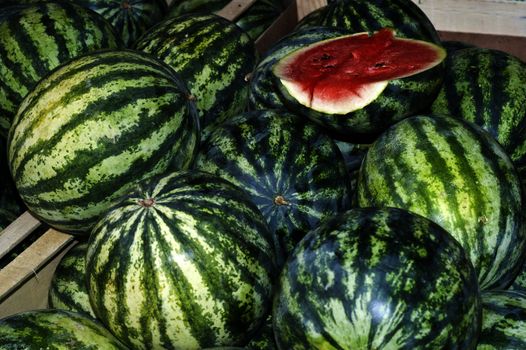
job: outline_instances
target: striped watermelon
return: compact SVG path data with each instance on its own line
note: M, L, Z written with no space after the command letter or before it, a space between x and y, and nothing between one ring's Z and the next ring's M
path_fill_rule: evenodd
M520 172L522 177L526 177L526 139L523 134L526 127L526 63L507 53L496 50L473 47L456 51L451 54L447 61L446 71L443 85L437 98L431 107L432 112L446 114L474 122L490 133L504 148Z
M245 347L245 349L250 350L278 350L274 335L272 315L270 313L261 327L255 334Z
M386 28L395 28L398 37L415 39L427 41L439 44L440 40L437 32L433 24L424 12L411 0L338 0L330 1L315 17L303 22L299 27L310 26L323 26L341 28L351 33L368 32L374 32Z
M457 51L462 49L475 47L475 46L469 43L463 41L451 40L445 40L441 42L441 45L446 49L447 53L446 61L450 59L452 54Z
M191 14L167 19L155 26L137 42L136 48L159 58L171 66L187 84L197 106L199 114L204 137L215 125L245 109L248 99L248 87L247 76L254 68L256 61L256 56L254 42L240 29L236 25L221 17L214 15L195 15Z
M365 32L351 34L316 42L301 48L281 58L272 68L276 86L289 110L301 114L319 124L338 139L363 143L370 142L388 127L398 121L419 112L427 110L437 95L442 82L444 67L445 50L439 46L425 41L399 38L392 29L386 28L372 34Z
M403 208L427 217L445 228L458 240L468 253L477 273L481 289L502 287L511 282L521 262L526 243L526 232L523 228L523 206L520 182L513 164L500 145L486 132L474 124L448 116L424 115L409 118L400 122L381 135L370 147L360 170L357 191L359 207L384 206Z
M519 292L526 294L526 265L524 261L524 259L522 264L521 264L517 274L510 285L506 287L506 289Z
M478 343L477 350L519 350L526 349L526 294L510 291L495 290L484 292L481 296L483 309L482 314L482 328Z
M80 55L100 49L111 48L118 48L120 42L116 37L110 24L101 16L80 6L64 2L41 2L13 12L0 21L0 135L6 136L18 107L24 97L34 88L38 81L58 66Z
M126 50L109 50L86 55L63 66L41 81L23 102L10 130L8 142L9 165L20 195L31 211L44 222L66 232L86 234L101 214L119 197L130 189L136 181L173 169L186 169L193 160L198 142L198 123L195 105L188 98L188 91L169 66L143 53Z
M52 278L49 293L49 304L50 308L66 310L79 313L83 313L92 317L96 318L90 303L86 282L86 269L85 265L88 246L88 242L81 242L68 251L61 260L58 265Z
M255 40L268 28L281 13L284 9L283 1L277 0L256 0L247 10L234 20L239 27L254 40ZM230 2L230 0L176 0L171 2L168 15L170 17L175 17L190 14L195 14L212 13L220 10Z
M342 35L347 32L336 28L314 27L295 31L285 36L272 45L266 53L262 57L251 75L250 80L249 105L251 110L264 109L286 109L283 98L277 91L272 71L273 66L282 58L296 50L313 43Z
M9 2L5 1L0 3L0 21L1 21L8 18L12 15L27 7L27 5L23 3L13 2Z
M355 189L358 180L360 167L370 145L371 144L363 144L347 142L336 140L336 144L341 152L345 162L347 170L349 174L351 181L351 188ZM355 195L352 198L353 202L355 199Z
M23 349L84 349L124 350L128 349L98 322L87 316L63 310L47 309L45 310L37 310L16 314L0 320L0 348L8 350Z
M151 27L159 22L166 14L167 8L167 4L165 0L124 0L120 1L112 0L68 0L90 9L98 13L112 24L113 27L125 46L130 47L134 44L137 39Z
M272 283L276 274L271 234L261 214L242 189L216 176L198 171L184 171L169 174L144 182L101 218L92 231L87 256L87 276L90 299L96 315L115 335L134 349L168 348L189 350L217 346L235 346L244 344L263 322L269 310L273 288Z
M346 170L344 161L334 141L322 132L316 125L287 112L275 110L258 110L239 115L219 126L201 144L195 163L197 169L216 174L246 190L267 221L271 230L277 237L286 254L292 251L297 242L308 232L326 218L350 208L350 198L353 191L350 187L350 178Z
M279 349L373 349L377 350L398 349L455 349L464 350L475 349L481 321L481 308L476 274L465 252L455 239L442 228L429 220L400 209L363 208L350 210L327 221L311 232L300 242L282 271L273 309L274 330Z

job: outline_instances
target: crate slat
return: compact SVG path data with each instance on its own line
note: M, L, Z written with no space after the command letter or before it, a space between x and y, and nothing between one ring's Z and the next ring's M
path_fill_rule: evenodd
M298 1L297 9L298 13L298 19L301 19L310 13L318 9L327 5L327 0L309 0L305 1Z
M0 233L0 259L8 253L18 244L28 236L36 229L41 225L41 222L33 216L28 212L26 211L2 231Z
M526 1L486 0L413 0L426 14L439 31L471 33L512 36L526 36Z
M64 254L77 243L73 236L49 228L45 233L4 268L0 272L0 318L19 312L47 307L47 299L52 277L57 266Z
M256 0L232 0L224 7L220 10L216 12L216 14L229 20L234 21L246 11Z
M273 44L280 38L291 32L294 28L298 21L298 10L296 1L292 1L281 14L265 32L263 32L260 36L255 42L256 48L258 52L263 53L268 50L271 46Z

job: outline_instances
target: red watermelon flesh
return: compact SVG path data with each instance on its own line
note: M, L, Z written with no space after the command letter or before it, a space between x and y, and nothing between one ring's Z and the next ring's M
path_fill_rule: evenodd
M317 111L334 114L346 114L365 107L379 96L391 80L407 77L429 69L441 63L446 55L444 48L428 42L395 37L395 32L391 29L383 29L373 34L363 33L352 34L318 42L297 50L280 60L275 66L273 71L289 93L300 103Z

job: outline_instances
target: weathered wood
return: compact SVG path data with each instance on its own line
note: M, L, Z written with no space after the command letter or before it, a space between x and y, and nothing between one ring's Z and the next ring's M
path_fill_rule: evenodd
M298 1L297 4L298 19L301 19L307 15L315 10L316 10L327 5L327 0L307 0L303 1Z
M52 276L62 254L74 244L75 240L73 236L53 229L49 229L31 245L0 271L0 316L9 314L14 310L20 311L24 310L28 310L47 302L47 294ZM24 293L27 295L34 295L36 300L26 299L17 293ZM31 288L25 286L28 282Z
M485 34L511 36L526 36L526 1L496 0L413 0L426 14L438 30L452 32Z
M234 21L240 16L249 8L251 7L256 0L232 0L224 7L220 10L216 12L216 14L229 20Z
M36 229L41 225L41 222L30 214L29 212L25 212L2 231L0 233L0 258L4 257L10 251L18 244L28 236Z

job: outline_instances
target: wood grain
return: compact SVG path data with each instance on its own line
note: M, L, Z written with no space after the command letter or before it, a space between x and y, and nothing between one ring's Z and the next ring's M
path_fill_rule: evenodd
M29 212L25 212L2 231L0 233L0 258L3 257L37 228L41 225L41 222L30 214Z
M439 31L470 33L512 36L526 36L526 1L496 0L413 0L426 14Z
M232 0L224 7L220 10L216 12L216 14L229 20L234 21L240 16L249 8L251 7L256 0Z

